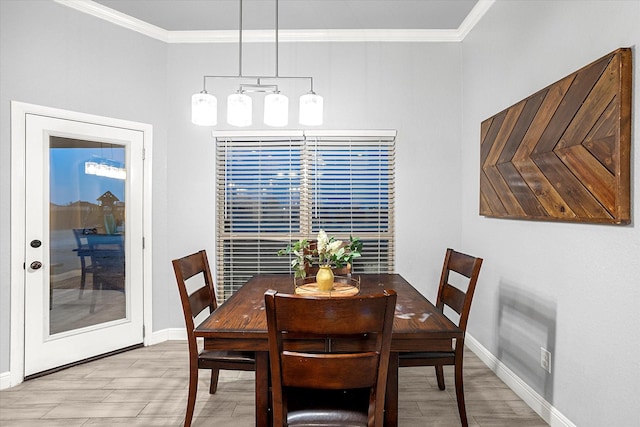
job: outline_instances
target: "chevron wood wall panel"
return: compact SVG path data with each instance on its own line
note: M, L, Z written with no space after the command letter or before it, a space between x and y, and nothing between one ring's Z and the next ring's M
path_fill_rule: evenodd
M482 122L481 135L480 214L489 217L598 223L628 224L630 220L630 166L631 120L632 56L630 48L622 48L613 52Z

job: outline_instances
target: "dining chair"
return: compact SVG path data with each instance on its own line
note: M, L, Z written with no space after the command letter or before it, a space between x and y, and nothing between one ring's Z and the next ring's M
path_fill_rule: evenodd
M267 319L270 367L272 387L273 426L369 426L383 426L385 396L396 295L392 289L375 295L340 297L332 298L279 293L270 289L265 294L265 304ZM324 343L324 351L312 351L309 346L310 340L319 340Z
M94 313L98 294L101 290L101 298L106 298L104 291L114 290L125 293L125 262L124 235L118 234L111 235L97 234L87 234L87 249L82 251L88 255L91 261L92 285L92 289L90 309L90 313Z
M83 298L83 294L85 287L87 274L89 273L93 274L93 267L90 261L90 253L88 243L87 234L93 231L83 228L78 229L74 228L73 232L77 247L74 251L76 252L81 264L81 275L79 295L79 299Z
M213 280L205 249L192 254L172 261L181 300L187 333L189 353L189 388L184 427L190 427L193 417L197 390L199 369L207 369L211 370L209 393L216 394L218 378L220 369L231 370L255 371L255 352L250 352L198 350L194 320L199 314L206 310L210 313L217 309L217 302L214 291ZM190 292L188 288L192 289L197 288Z
M408 352L399 354L399 367L420 366L434 366L439 390L445 390L445 384L443 370L443 365L454 365L454 371L456 394L459 414L463 427L468 425L465 406L463 383L463 363L464 341L471 304L483 259L464 254L449 248L446 253L440 280L436 303L436 307L446 315L445 306L449 307L459 315L457 325L463 332L463 338L451 341L450 350L427 352Z

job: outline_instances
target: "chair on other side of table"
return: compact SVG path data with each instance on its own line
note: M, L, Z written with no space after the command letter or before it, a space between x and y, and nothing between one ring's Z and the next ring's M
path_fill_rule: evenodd
M284 294L269 290L264 294L268 328L270 368L272 383L273 426L377 426L382 427L384 420L384 405L396 295L391 289L380 294L332 298ZM306 350L305 346L310 340L324 341L324 351Z
M349 264L339 267L332 268L333 275L349 276L352 271L352 266L349 262ZM318 273L319 267L318 265L311 265L305 262L305 271L307 276L314 276ZM309 240L309 248L304 251L305 255L311 254L317 250L317 240Z
M190 427L193 416L197 391L198 375L198 369L211 369L211 376L209 394L216 394L218 378L220 369L250 371L255 371L255 352L218 351L204 350L199 353L195 329L194 318L207 309L209 314L218 308L213 284L213 280L205 249L195 253L172 261L183 309L188 340L189 356L189 391L184 426ZM188 291L186 281L191 278L201 274L202 284L198 283L198 288L192 292Z
M447 351L421 352L415 352L399 353L399 367L416 366L435 366L435 370L439 389L444 391L445 385L443 371L443 365L454 365L456 395L459 414L462 426L468 426L464 397L463 380L463 365L464 337L473 296L483 259L457 252L451 248L447 249L440 280L436 303L436 307L444 313L444 307L448 306L459 314L458 326L463 332L463 338L451 343L451 350ZM464 278L460 281L467 282L466 291L460 289L450 283L450 272L454 272Z

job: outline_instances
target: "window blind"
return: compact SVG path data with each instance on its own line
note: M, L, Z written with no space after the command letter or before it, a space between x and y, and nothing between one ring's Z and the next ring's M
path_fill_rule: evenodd
M293 241L303 238L314 239L320 229L341 240L348 240L351 235L363 241L363 254L353 264L353 272L394 272L395 131L322 131L306 132L292 131L287 133L255 132L216 132L216 238L217 242L216 265L219 300L225 300L251 277L259 273L290 273L290 258L277 256L277 251Z

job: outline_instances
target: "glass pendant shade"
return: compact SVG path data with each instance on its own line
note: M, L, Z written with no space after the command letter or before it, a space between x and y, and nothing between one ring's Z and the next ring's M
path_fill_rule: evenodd
M264 123L269 126L280 127L286 126L288 123L288 99L286 96L279 93L273 93L266 96L264 102Z
M302 125L317 126L323 124L323 98L313 92L310 92L300 97L299 108L299 123Z
M229 96L227 100L227 121L229 125L240 127L250 126L252 123L252 98L242 93L236 93Z
M203 90L203 91L192 96L192 123L202 126L213 126L217 125L217 98Z

